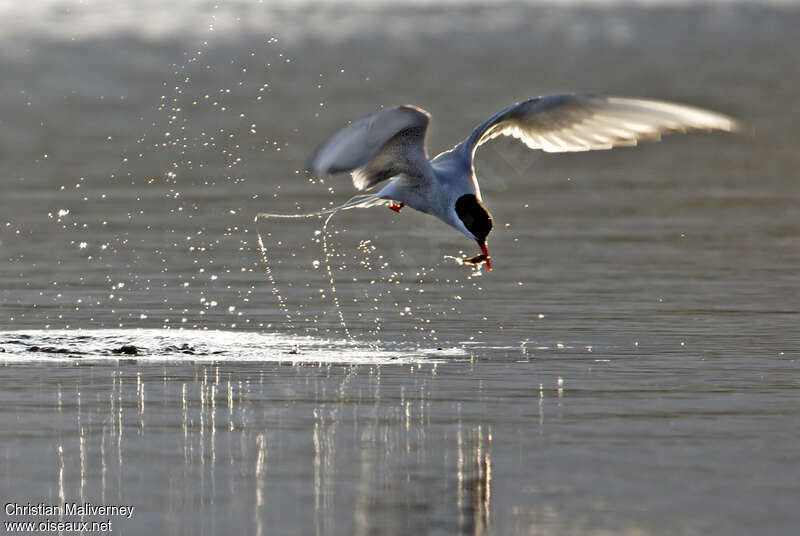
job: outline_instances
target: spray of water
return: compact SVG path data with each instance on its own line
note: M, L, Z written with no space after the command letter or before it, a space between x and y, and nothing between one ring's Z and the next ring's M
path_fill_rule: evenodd
M341 205L310 213L295 214L258 213L254 219L255 224L261 220L274 219L301 219L326 216L322 228L322 248L324 256L324 261L332 300L337 313L340 325L347 340L351 342L355 341L348 327L336 289L335 280L330 261L330 250L328 244L328 225L334 215L344 210L369 207L388 203L388 201L380 198L375 194L364 194L355 196ZM286 315L289 326L293 326L292 318L281 295L269 264L267 252L261 233L257 229L258 243L268 280L272 288L272 293L277 299L282 312ZM377 350L377 346L369 342L370 349Z
M293 318L287 307L286 302L279 290L268 260L267 249L264 244L261 233L257 231L257 238L259 247L264 265L264 270L271 287L273 296L275 296L280 309L286 317L287 323L290 329L294 328Z

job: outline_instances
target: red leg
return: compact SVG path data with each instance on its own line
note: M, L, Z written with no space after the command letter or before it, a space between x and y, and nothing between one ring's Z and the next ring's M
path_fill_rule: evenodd
M402 210L406 203L402 202L399 204L393 204L389 205L389 208L394 211L398 213Z

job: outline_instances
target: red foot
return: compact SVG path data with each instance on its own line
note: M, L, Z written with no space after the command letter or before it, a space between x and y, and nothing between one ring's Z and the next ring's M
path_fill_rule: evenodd
M406 203L402 202L399 204L393 204L389 205L389 208L394 211L398 213L404 208L405 204Z

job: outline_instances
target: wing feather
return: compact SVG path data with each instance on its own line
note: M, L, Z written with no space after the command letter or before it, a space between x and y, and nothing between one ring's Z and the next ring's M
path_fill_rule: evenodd
M634 146L640 141L659 141L662 134L717 130L732 132L740 130L742 126L735 119L709 110L662 101L582 94L564 94L536 98L521 102L503 109L478 126L462 144L471 159L479 146L499 136L510 136L518 139L532 149L540 149L546 152L561 152L609 149L620 146Z
M430 116L427 112L413 106L405 105L382 110L355 122L335 133L316 150L309 161L309 169L318 175L326 175L344 172L351 172L354 185L360 191L399 174L404 174L411 177L422 176L429 165L425 149L425 137Z

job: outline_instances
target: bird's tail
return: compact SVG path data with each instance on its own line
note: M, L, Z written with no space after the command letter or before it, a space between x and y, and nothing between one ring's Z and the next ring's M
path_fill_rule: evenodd
M270 219L274 218L287 219L307 218L318 217L329 214L334 214L344 210L356 208L363 208L385 204L389 203L389 201L381 198L376 194L361 194L353 197L341 205L331 207L310 213L298 214L287 214L259 213L254 217L254 222L258 222L261 219Z

